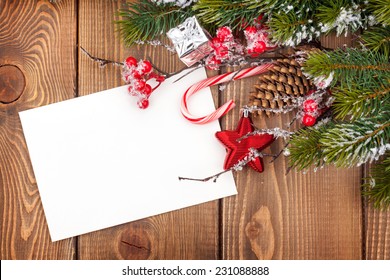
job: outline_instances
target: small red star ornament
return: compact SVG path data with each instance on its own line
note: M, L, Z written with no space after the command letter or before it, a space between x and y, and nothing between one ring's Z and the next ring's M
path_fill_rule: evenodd
M226 147L227 151L227 155L225 159L224 166L225 170L229 169L242 160L248 155L250 148L254 148L258 150L261 150L267 147L274 139L273 135L265 134L253 135L239 141L237 140L249 133L253 132L254 128L253 127L252 122L249 116L242 116L237 126L236 130L228 130L216 132L216 136L219 141ZM248 165L258 172L262 172L263 168L260 157L256 157L255 160L249 162Z

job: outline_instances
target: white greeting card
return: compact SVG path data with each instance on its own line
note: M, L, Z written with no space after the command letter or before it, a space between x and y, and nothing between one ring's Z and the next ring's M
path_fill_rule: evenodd
M231 173L224 174L215 182L179 181L178 176L201 178L214 174L222 170L226 151L214 136L220 128L218 122L202 125L191 124L180 114L180 104L181 96L189 86L196 82L206 78L205 70L200 68L173 84L177 76L167 80L151 95L149 108L142 110L137 107L135 97L129 95L125 86L25 111L19 113L52 240L55 241L143 218L236 194L234 179ZM202 115L209 113L215 109L210 90L204 89L191 98L191 110L196 114Z

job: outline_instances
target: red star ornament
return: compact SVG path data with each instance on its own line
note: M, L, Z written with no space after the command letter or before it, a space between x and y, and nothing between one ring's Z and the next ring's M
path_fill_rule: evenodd
M250 148L254 148L260 150L266 148L274 139L273 135L267 134L254 135L244 139L236 141L254 130L251 119L243 115L240 120L236 129L232 131L228 130L216 132L216 136L219 141L227 148L227 155L225 159L224 166L225 170L229 169L242 160L248 155ZM250 167L259 172L263 172L263 168L260 157L256 157L255 160L248 163Z

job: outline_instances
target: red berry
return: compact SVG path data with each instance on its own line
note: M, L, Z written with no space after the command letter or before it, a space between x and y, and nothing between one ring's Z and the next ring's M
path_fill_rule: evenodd
M266 48L266 44L262 41L258 41L258 43L257 41L253 49L255 51L253 52L260 53L264 52Z
M135 70L133 70L130 75L135 79L139 80L140 79L142 78L141 72L140 74L139 71Z
M302 122L303 125L308 126L313 126L316 122L316 118L313 116L309 114L305 114L303 117Z
M318 105L316 101L312 99L308 99L303 102L303 108L305 112L316 112L318 109Z
M247 26L249 27L245 28L245 32L249 34L255 34L257 32L257 28L254 26Z
M152 66L150 62L146 60L145 60L144 61L143 60L141 65L142 69L142 73L145 74L150 73L152 70Z
M260 56L259 55L259 54L254 52L254 49L247 49L247 53L252 55L250 56L253 58Z
M306 95L310 95L316 92L314 89L312 89L308 91Z
M141 91L145 88L146 82L142 79L138 79L140 80L137 80L134 84L135 89L139 91Z
M148 108L149 104L149 100L147 98L144 98L140 99L137 103L138 107L142 109L144 109Z
M129 67L133 66L137 66L138 63L136 58L135 58L131 56L127 58L126 61L126 65Z
M216 49L220 47L223 42L220 38L216 37L215 36L212 40L211 47L212 45L212 48Z
M231 37L232 36L232 32L230 28L225 26L220 28L217 31L217 37L223 41L225 41Z
M152 88L149 84L145 84L145 86L142 91L145 95L149 96L152 92Z

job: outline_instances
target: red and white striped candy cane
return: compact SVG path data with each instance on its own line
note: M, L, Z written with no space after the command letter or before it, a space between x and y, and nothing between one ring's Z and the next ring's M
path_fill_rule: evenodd
M262 65L241 70L224 74L206 79L195 84L188 88L184 94L182 98L181 105L181 112L184 117L191 122L195 124L205 124L218 119L236 106L233 100L227 102L216 110L210 114L202 117L196 117L191 114L188 109L188 99L197 92L203 88L219 84L233 80L238 80L244 78L253 76L264 72L273 67L273 64L269 63Z

